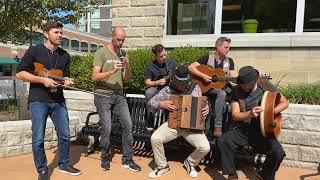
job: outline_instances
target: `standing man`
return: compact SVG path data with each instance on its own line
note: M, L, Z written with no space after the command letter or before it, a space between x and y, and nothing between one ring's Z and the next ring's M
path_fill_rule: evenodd
M48 170L47 161L44 148L44 140L47 117L50 116L57 132L59 153L58 160L59 171L65 173L72 175L80 175L81 171L70 165L69 151L70 147L70 140L69 119L62 88L57 86L58 84L55 80L45 77L41 77L34 75L35 68L33 63L41 63L47 70L56 69L63 71L64 80L63 85L67 86L74 83L69 79L70 73L69 69L70 65L70 55L64 50L57 46L61 45L62 35L62 29L63 25L59 22L55 21L47 21L45 24L43 29L45 40L44 44L34 46L29 48L20 62L17 68L17 72L16 77L24 81L30 82L30 87L28 100L31 114L32 128L32 145L34 161L36 167L39 174L38 179L44 180L48 179Z
M110 169L111 153L110 143L111 123L111 110L115 114L121 123L122 133L122 150L123 154L122 161L122 167L127 168L133 171L139 171L142 169L133 160L133 151L132 147L133 143L132 128L132 123L126 98L123 89L123 81L127 81L131 79L131 74L129 68L129 62L125 52L121 48L125 40L126 33L122 27L115 27L112 32L112 41L105 47L100 48L95 54L94 57L92 79L95 83L95 91L101 93L108 95L109 97L98 95L94 95L94 102L99 115L101 126L101 138L100 142L101 148L101 169L105 171Z
M168 173L171 171L167 162L165 155L164 144L173 140L181 136L196 149L188 156L188 158L183 162L189 176L193 177L197 177L198 173L195 167L198 165L201 160L210 150L210 146L207 138L203 131L199 130L179 129L173 129L168 127L168 122L165 122L152 134L151 139L151 143L155 161L156 167L148 176L150 178L156 178ZM202 93L199 86L191 82L191 77L188 71L188 68L184 66L179 66L174 72L172 76L169 85L160 90L158 94L151 98L148 104L152 108L157 110L161 108L168 111L173 111L177 109L177 108L170 99L171 94L180 95L191 95L195 97L200 97ZM202 109L202 115L205 119L209 111L208 104Z
M234 68L234 62L232 58L227 57L228 51L229 53L230 47L231 39L225 37L221 37L216 40L215 47L216 48L215 52L205 56L201 58L195 62L188 66L191 73L202 78L207 82L212 82L211 77L198 70L197 67L201 64L207 65L215 69L219 68L223 69L228 77L237 77L237 73ZM206 93L202 94L209 97L211 106L214 107L215 118L214 121L215 128L214 129L214 136L217 137L221 136L222 132L223 107L226 100L226 93L224 90L216 89L212 89Z
M238 176L236 172L234 156L235 150L239 147L249 145L253 147L256 152L266 154L266 158L261 170L257 176L257 180L274 180L276 172L285 156L285 153L281 145L277 139L273 137L267 138L263 137L260 128L260 114L263 110L262 106L258 106L261 102L263 95L265 91L277 91L275 87L265 79L259 79L259 72L251 66L244 66L239 71L239 76L237 79L237 84L232 91L232 97L231 101L232 109L232 119L237 122L237 126L231 130L223 134L218 140L218 145L221 154L222 168L223 174L228 174L228 180L239 180ZM274 109L274 113L277 114L285 110L288 106L288 101L282 94L278 104Z

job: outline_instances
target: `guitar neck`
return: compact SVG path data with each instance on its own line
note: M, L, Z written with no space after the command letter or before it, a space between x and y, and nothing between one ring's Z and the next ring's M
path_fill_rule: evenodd
M237 77L218 77L214 76L213 78L212 76L212 82L221 81L230 81L235 82L237 79Z

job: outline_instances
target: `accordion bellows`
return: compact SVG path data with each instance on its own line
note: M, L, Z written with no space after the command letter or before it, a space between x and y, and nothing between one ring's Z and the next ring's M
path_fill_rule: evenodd
M185 129L204 130L205 128L205 119L202 115L202 110L207 104L207 98L206 96L198 97L194 97L190 95L172 95L171 94L170 99L177 108L175 111L170 111L169 114L168 123L168 127L176 129L179 128Z

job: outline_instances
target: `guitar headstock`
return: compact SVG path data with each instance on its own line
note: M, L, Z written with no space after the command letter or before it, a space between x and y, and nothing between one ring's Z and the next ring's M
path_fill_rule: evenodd
M263 79L270 80L273 78L270 76L270 72L269 75L265 74L260 74L260 77L258 78Z

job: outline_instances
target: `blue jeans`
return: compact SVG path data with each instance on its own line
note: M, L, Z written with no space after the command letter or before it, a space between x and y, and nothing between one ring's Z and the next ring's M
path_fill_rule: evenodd
M101 137L100 141L101 151L101 159L110 161L111 155L110 141L111 127L112 120L111 119L111 110L119 121L121 125L122 135L122 151L123 153L122 162L125 163L129 160L131 160L133 156L132 143L133 145L132 127L132 123L130 113L128 107L127 101L125 97L121 95L110 94L110 97L105 97L97 95L94 96L94 102L98 112L100 120L101 128Z
M46 125L48 116L50 116L55 127L57 133L58 139L58 147L59 151L58 156L58 164L60 168L63 168L64 166L69 164L69 158L70 138L69 121L67 109L65 102L59 103L33 102L30 102L30 106L32 126L32 145L34 161L36 168L39 173L43 171L48 171L46 155L45 156L44 141Z

